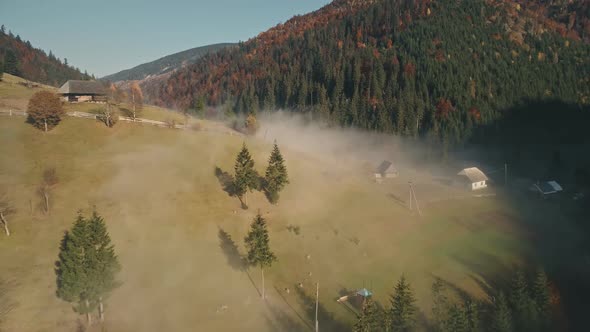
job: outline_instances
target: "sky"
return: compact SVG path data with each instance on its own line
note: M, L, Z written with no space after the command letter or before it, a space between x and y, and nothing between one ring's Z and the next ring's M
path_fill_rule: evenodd
M85 0L0 0L0 23L24 40L29 40L34 47L53 52L60 59L67 58L69 64L100 77L191 48L215 43L244 41L298 14L304 14L320 8L330 2L329 0L191 0L103 0L99 1Z

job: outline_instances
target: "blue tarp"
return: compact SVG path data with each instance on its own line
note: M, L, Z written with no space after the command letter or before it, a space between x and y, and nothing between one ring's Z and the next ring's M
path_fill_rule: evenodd
M362 297L367 297L372 296L372 292L371 292L365 288L364 288L362 289L361 289L357 291L357 295L364 296Z

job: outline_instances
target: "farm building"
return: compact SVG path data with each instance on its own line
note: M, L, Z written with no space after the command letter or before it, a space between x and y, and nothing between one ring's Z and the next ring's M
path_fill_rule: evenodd
M397 170L390 161L384 160L377 168L375 171L375 177L378 182L380 181L384 178L394 178L398 176L398 172Z
M562 191L563 191L563 189L560 184L555 181L547 181L545 182L539 182L535 184L532 185L529 189L534 192L537 193L543 197L550 195L556 194Z
M69 80L61 86L58 92L62 97L62 101L75 102L105 102L106 100L105 94L106 94L105 90L99 82L95 81Z
M457 175L461 178L463 183L467 185L470 190L477 190L482 189L487 187L487 182L488 178L479 168L475 167L469 167L471 168L466 168L460 171Z

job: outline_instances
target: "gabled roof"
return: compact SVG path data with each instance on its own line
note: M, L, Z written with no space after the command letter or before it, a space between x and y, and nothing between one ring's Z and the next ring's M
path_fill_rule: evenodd
M69 94L92 95L105 95L105 90L99 82L95 81L72 80L68 80L59 90L59 94Z
M395 167L393 165L390 161L384 160L378 167L376 170L376 173L384 174L389 173L395 173L396 171Z
M535 184L534 186L537 190L543 194L551 194L559 192L560 192L564 189L555 181L546 181L548 182L543 182Z
M469 167L471 168L466 168L461 171L456 175L460 175L465 176L472 182L470 183L474 183L488 180L488 178L481 170L476 167Z

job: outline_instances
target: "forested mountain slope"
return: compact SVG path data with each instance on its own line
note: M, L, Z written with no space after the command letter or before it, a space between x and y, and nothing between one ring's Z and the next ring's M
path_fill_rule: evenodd
M206 56L195 64L173 74L165 81L155 81L144 87L153 102L183 109L192 108L197 100L204 98L210 106L228 103L238 113L256 112L263 109L290 108L327 119L332 123L412 136L423 136L450 144L463 141L470 136L475 125L490 123L502 117L502 112L529 100L556 100L585 107L590 103L590 27L588 1L518 1L488 0L458 1L454 0L376 1L338 0L311 14L299 16L260 35L237 47Z
M234 45L230 43L220 43L194 48L166 56L151 62L145 63L132 68L128 69L103 77L102 79L114 82L132 80L142 80L149 76L164 74L180 68L185 65L195 62L200 58L210 53L215 52L223 48Z
M0 65L3 65L4 72L24 78L32 81L54 86L59 86L69 79L82 80L92 79L86 72L82 73L79 69L68 65L66 58L62 61L50 52L47 54L43 50L33 47L29 41L22 40L19 35L14 36L11 32L7 32L3 25L0 31Z

